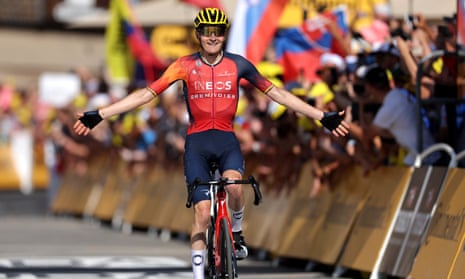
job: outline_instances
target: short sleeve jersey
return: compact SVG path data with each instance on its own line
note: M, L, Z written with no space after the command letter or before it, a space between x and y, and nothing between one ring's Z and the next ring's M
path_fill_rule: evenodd
M396 88L390 91L386 96L381 107L376 114L373 124L379 127L390 131L396 140L402 147L406 148L409 152L404 160L405 163L409 165L413 164L416 154L415 150L417 149L417 136L418 116L416 107L417 105L416 101L409 97L410 93L403 89ZM424 149L434 144L434 139L428 129L423 124L423 129Z
M200 54L196 53L182 57L173 62L166 70L159 79L150 84L147 88L154 94L160 94L173 83L179 80L183 81L183 92L189 115L190 123L187 134L190 134L207 130L214 129L225 131L233 131L233 123L239 99L239 83L240 79L244 78L258 89L265 93L273 87L272 83L267 79L260 75L255 66L241 56L226 52L218 63L214 65L209 65L202 60Z

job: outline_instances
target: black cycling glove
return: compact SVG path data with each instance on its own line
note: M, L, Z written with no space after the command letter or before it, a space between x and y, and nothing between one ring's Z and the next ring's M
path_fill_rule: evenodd
M324 116L323 117L320 121L324 127L331 131L332 131L338 127L342 121L344 116L344 113L343 115L339 115L339 112L324 112Z
M93 128L100 123L103 119L100 115L97 109L93 111L90 111L84 112L84 115L78 119L88 128L91 129Z

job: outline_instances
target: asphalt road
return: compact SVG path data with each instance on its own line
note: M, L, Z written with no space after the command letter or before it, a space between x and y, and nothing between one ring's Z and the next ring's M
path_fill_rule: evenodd
M4 210L0 212L0 278L62 278L66 279L75 278L128 278L140 279L149 278L153 279L172 278L192 278L190 262L190 250L187 238L158 232L136 231L125 233L106 224L102 224L95 220L86 220L79 218L47 215L42 212L34 212L35 208L24 213L24 203L22 209L10 212L6 209L11 208L6 199L0 199L0 203ZM287 260L287 264L277 264L267 260L258 260L257 255L252 255L249 259L239 262L239 278L246 279L271 278L332 278L326 271L306 271L305 266L292 264L293 260ZM338 277L342 278L356 278L354 277Z

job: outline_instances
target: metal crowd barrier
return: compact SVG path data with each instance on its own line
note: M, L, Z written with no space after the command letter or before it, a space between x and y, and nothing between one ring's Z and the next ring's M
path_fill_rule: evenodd
M459 63L465 61L465 51L460 50L455 52L447 52L443 50L437 50L424 57L418 64L415 89L416 98L418 103L417 110L418 118L417 141L417 152L420 153L423 149L423 137L422 130L424 126L423 113L426 105L449 105L465 103L465 98L459 97L462 92L458 92L460 88L458 86L454 96L449 92L440 92L445 94L444 96L440 95L439 92L434 92L430 98L424 99L421 94L422 80L425 74L425 65L432 65L434 61L440 58L455 58L457 62L457 68L458 68ZM457 69L457 75L461 74ZM456 138L450 139L448 140L454 141ZM457 147L452 144L452 148ZM456 127L448 127L452 129Z

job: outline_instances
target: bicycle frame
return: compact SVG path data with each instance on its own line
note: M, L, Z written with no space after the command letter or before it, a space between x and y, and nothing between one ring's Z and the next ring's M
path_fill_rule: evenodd
M232 229L227 204L227 194L226 189L227 185L236 184L247 184L251 185L254 191L254 204L257 205L261 202L262 198L258 182L250 175L248 180L232 180L221 177L214 177L217 169L215 164L211 164L211 180L207 182L202 182L197 178L192 185L188 185L188 194L186 207L190 208L192 205L192 196L197 186L202 185L206 185L210 187L210 199L211 203L210 208L211 222L207 235L208 267L210 275L214 278L230 278L237 277L237 262L235 253ZM222 231L225 225L226 232ZM223 252L224 249L230 252ZM225 253L230 255L224 255Z

